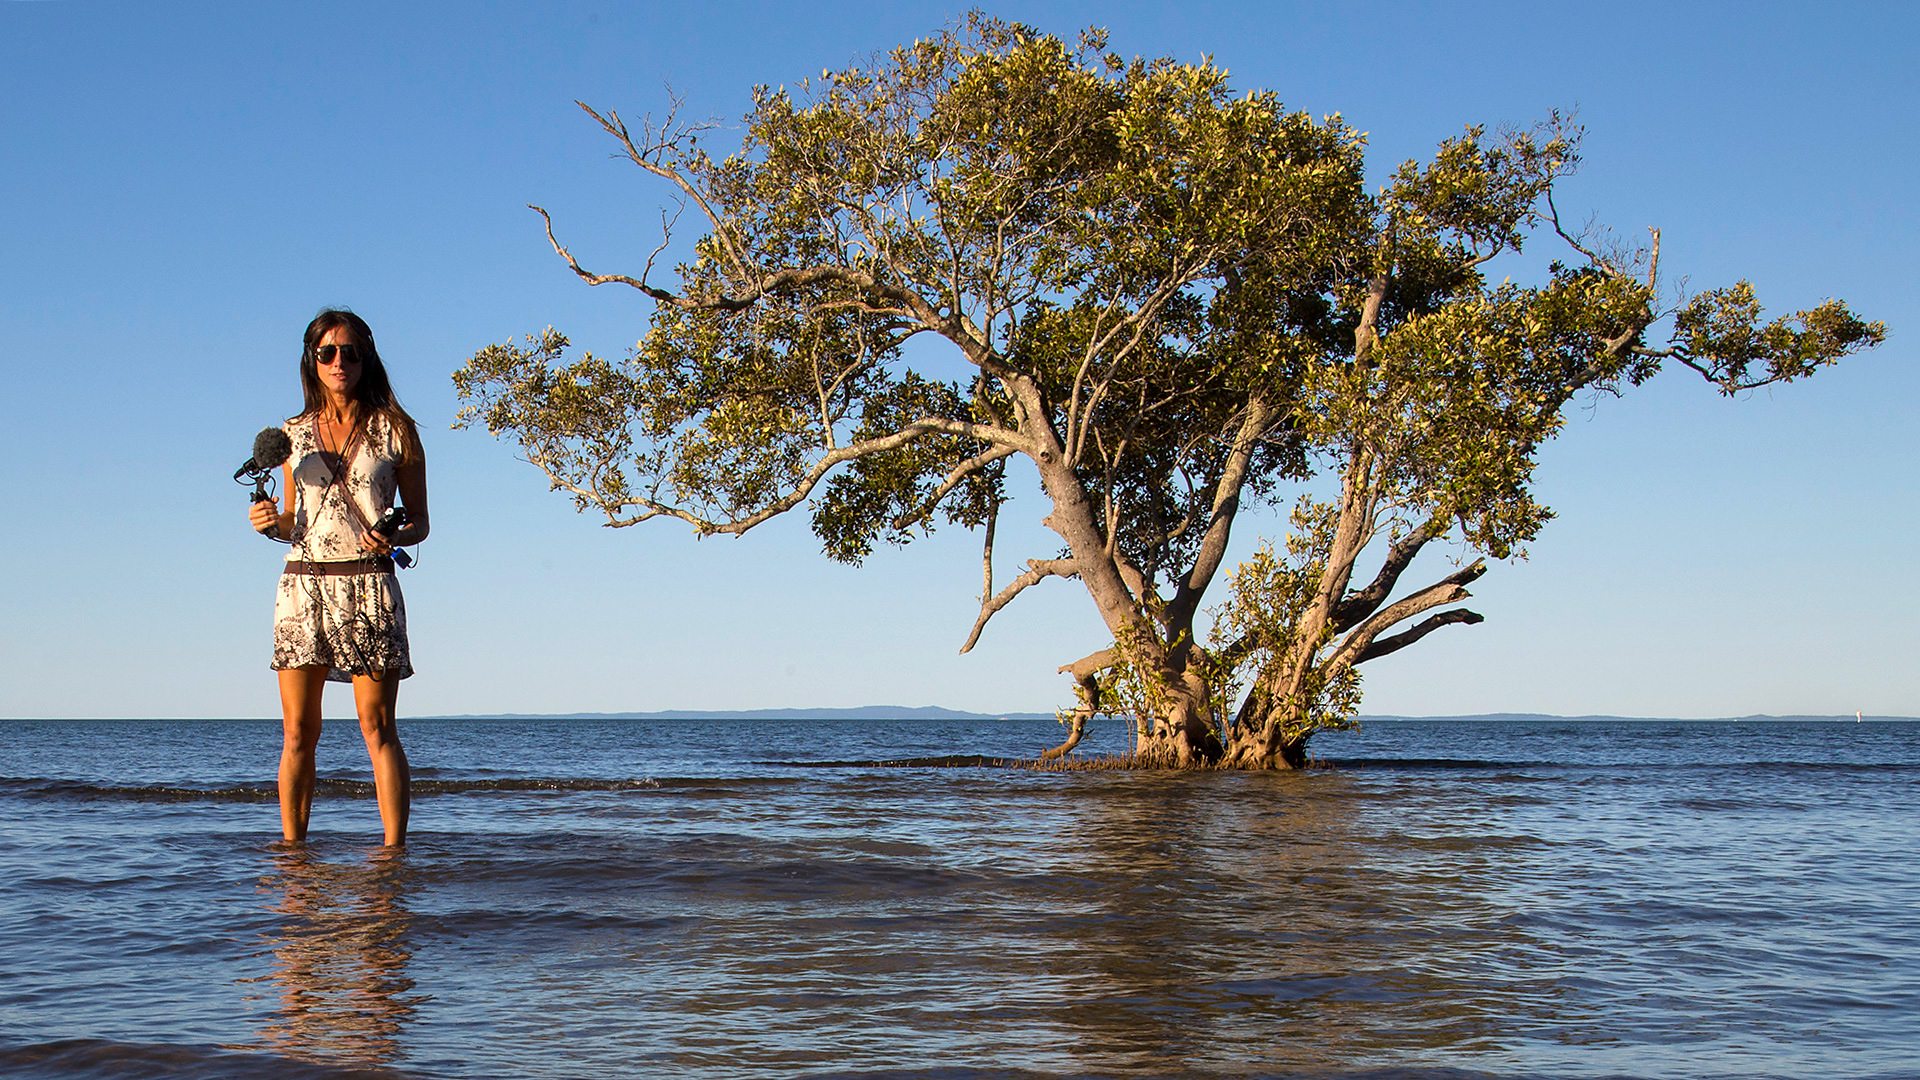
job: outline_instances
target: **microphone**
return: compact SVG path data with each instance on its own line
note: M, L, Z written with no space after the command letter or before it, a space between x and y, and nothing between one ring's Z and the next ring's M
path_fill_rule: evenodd
M232 478L238 481L244 476L265 473L285 462L291 453L291 439L281 427L269 427L261 430L255 437L252 448L252 456L235 471Z
M251 457L236 470L233 479L238 482L244 482L243 478L252 479L254 488L249 500L255 504L270 499L265 489L273 470L290 457L292 447L290 438L281 427L269 427L261 430L254 439ZM277 526L270 526L261 533L273 539L279 539Z

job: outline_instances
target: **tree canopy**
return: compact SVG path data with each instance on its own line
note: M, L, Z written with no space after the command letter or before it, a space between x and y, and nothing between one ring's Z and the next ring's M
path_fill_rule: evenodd
M589 271L545 223L552 247L585 282L635 288L651 302L651 323L628 357L578 356L558 330L481 349L455 376L466 423L515 441L552 484L615 526L676 517L702 534L738 533L805 506L827 557L851 563L944 525L978 530L984 540L984 593L966 647L1024 590L1055 577L1081 583L1113 639L1062 668L1076 680L1068 750L1093 714L1131 717L1140 761L1266 768L1300 764L1312 732L1348 723L1358 703L1358 668L1446 625L1481 621L1460 604L1490 558L1507 559L1551 517L1531 483L1536 457L1578 394L1625 392L1674 363L1726 394L1802 378L1885 336L1837 300L1768 321L1747 282L1677 298L1662 288L1658 232L1637 248L1562 225L1554 188L1578 164L1580 129L1559 114L1524 132L1470 127L1370 186L1363 137L1340 117L1291 112L1270 91L1237 92L1212 64L1120 57L1097 30L1071 42L975 13L958 27L793 88L756 88L740 148L716 159L705 147L709 129L669 117L638 126L581 104L633 164L666 188L699 226L689 257L662 273L674 224L635 275ZM1025 553L1014 574L997 572L996 525L1018 456L1037 474L1057 550ZM1292 506L1284 541L1229 569L1228 544L1249 510ZM923 334L948 342L969 375L944 379L908 361L907 341ZM1491 279L1487 264L1538 242L1558 249L1530 283ZM1403 587L1402 574L1435 542L1478 555L1435 580Z

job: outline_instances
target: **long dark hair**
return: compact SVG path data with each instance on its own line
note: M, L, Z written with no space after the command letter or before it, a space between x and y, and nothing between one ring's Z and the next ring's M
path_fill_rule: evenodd
M385 366L378 353L370 327L355 313L342 309L325 309L315 316L306 329L300 363L300 372L304 401L303 410L295 420L318 414L327 401L317 374L317 349L319 341L332 330L343 328L352 336L361 360L361 374L352 391L352 398L358 406L359 422L363 424L376 412L385 414L401 436L403 461L411 461L418 443L417 425L395 398Z

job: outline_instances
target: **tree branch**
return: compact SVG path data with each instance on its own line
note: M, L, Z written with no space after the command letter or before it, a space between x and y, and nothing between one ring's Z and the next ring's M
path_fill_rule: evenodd
M1070 674L1075 679L1077 704L1070 714L1062 718L1069 727L1068 736L1062 743L1043 752L1039 757L1039 761L1050 761L1065 757L1082 741L1087 723L1102 707L1098 674L1113 664L1117 657L1113 650L1107 648L1057 670Z
M1391 545L1381 568L1372 582L1362 589L1350 593L1338 603L1330 624L1335 634L1343 633L1377 610L1391 594L1404 570L1424 546L1444 532L1447 524L1436 517L1429 519Z
M1118 655L1114 649L1107 648L1095 652L1069 664L1063 665L1057 669L1059 673L1068 674L1079 681L1105 670L1117 662Z
M856 305L878 314L919 315L914 309L919 298L906 291L880 281L871 275L845 267L824 264L783 269L760 275L756 281L746 282L744 291L705 298L692 297L660 288L625 274L602 274L586 270L554 235L550 214L540 206L528 205L546 220L547 235L553 248L565 260L576 275L589 285L623 284L638 290L658 302L687 310L743 311L772 294L824 284L839 284L890 302L896 306L884 307L861 304Z
M1405 631L1375 639L1353 661L1354 666L1389 654L1416 642L1437 628L1454 623L1477 624L1484 621L1484 617L1470 610L1462 608L1438 613L1433 615Z
M673 294L648 284L643 280L620 274L601 274L590 272L583 268L569 250L556 239L550 213L538 205L528 204L529 208L540 214L545 222L546 233L552 247L568 264L574 273L589 285L595 286L612 283L625 284L642 292L657 301L670 304L676 300ZM653 263L651 257L647 265Z
M716 521L685 508L650 498L611 498L562 478L548 459L549 455L530 450L530 462L547 474L554 487L570 491L607 512L611 527L625 527L661 516L675 517L690 524L702 535L720 534L740 535L802 503L834 467L856 459L897 449L929 434L945 434L970 438L1004 447L1008 453L1025 451L1026 441L1016 433L989 426L937 417L923 417L895 432L833 449L821 456L795 484L792 490L748 516ZM630 508L640 512L627 517L617 516Z
M984 528L982 562L983 585L979 600L984 604L993 596L993 561L999 506L997 503L990 505Z
M1169 619L1179 619L1179 629L1189 629L1192 616L1217 573L1226 553L1256 444L1267 435L1273 413L1264 402L1256 398L1249 402L1221 475L1217 482L1208 524L1190 570L1180 583L1168 607Z
M696 203L709 221L722 248L734 263L736 271L744 274L751 264L704 193L676 169L655 160L686 136L711 125L694 125L676 130L674 119L680 107L677 97L672 103L666 120L656 128L643 120L643 134L651 138L644 150L636 146L624 121L611 109L605 117L578 99L576 104L622 145L629 160L644 170L668 181Z
M1356 363L1365 363L1372 346L1378 339L1378 318L1390 283L1393 266L1393 244L1396 225L1390 218L1381 236L1381 251L1376 257L1377 271L1370 281L1355 334L1354 359Z
M1594 265L1610 271L1614 269L1610 263L1564 229L1554 200L1551 185L1545 191L1544 196L1548 209L1548 219L1554 231L1560 238Z
M900 515L893 523L894 529L904 529L909 523L929 516L942 500L967 477L993 463L1019 452L1017 448L1010 446L999 446L960 463L945 477L937 489L916 509Z
M1434 584L1388 606L1367 620L1349 634L1320 667L1331 674L1353 666L1378 636L1391 627L1431 608L1463 599L1470 595L1463 586L1483 575L1486 568L1484 560L1477 561Z
M981 611L960 653L967 653L974 647L988 621L1027 588L1049 577L1071 578L1077 576L1077 564L1073 559L1035 560L1028 561L1028 569L1002 589L1000 593L983 602Z

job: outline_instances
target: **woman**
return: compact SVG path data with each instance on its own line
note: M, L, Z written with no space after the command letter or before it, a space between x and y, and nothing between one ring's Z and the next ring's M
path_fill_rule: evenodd
M370 759L387 846L404 844L409 812L409 768L397 734L395 711L400 680L412 675L404 609L390 552L425 540L429 529L425 458L415 423L396 401L367 323L349 311L323 310L305 331L300 367L305 408L284 425L293 449L284 469L288 508L271 499L253 504L249 518L254 529L290 539L292 545L276 596L273 666L278 672L285 735L279 769L279 795L284 838L303 842L307 831L315 776L315 750L322 728L321 695L326 681L352 681L357 712ZM375 529L395 506L396 493L405 519L396 530Z

